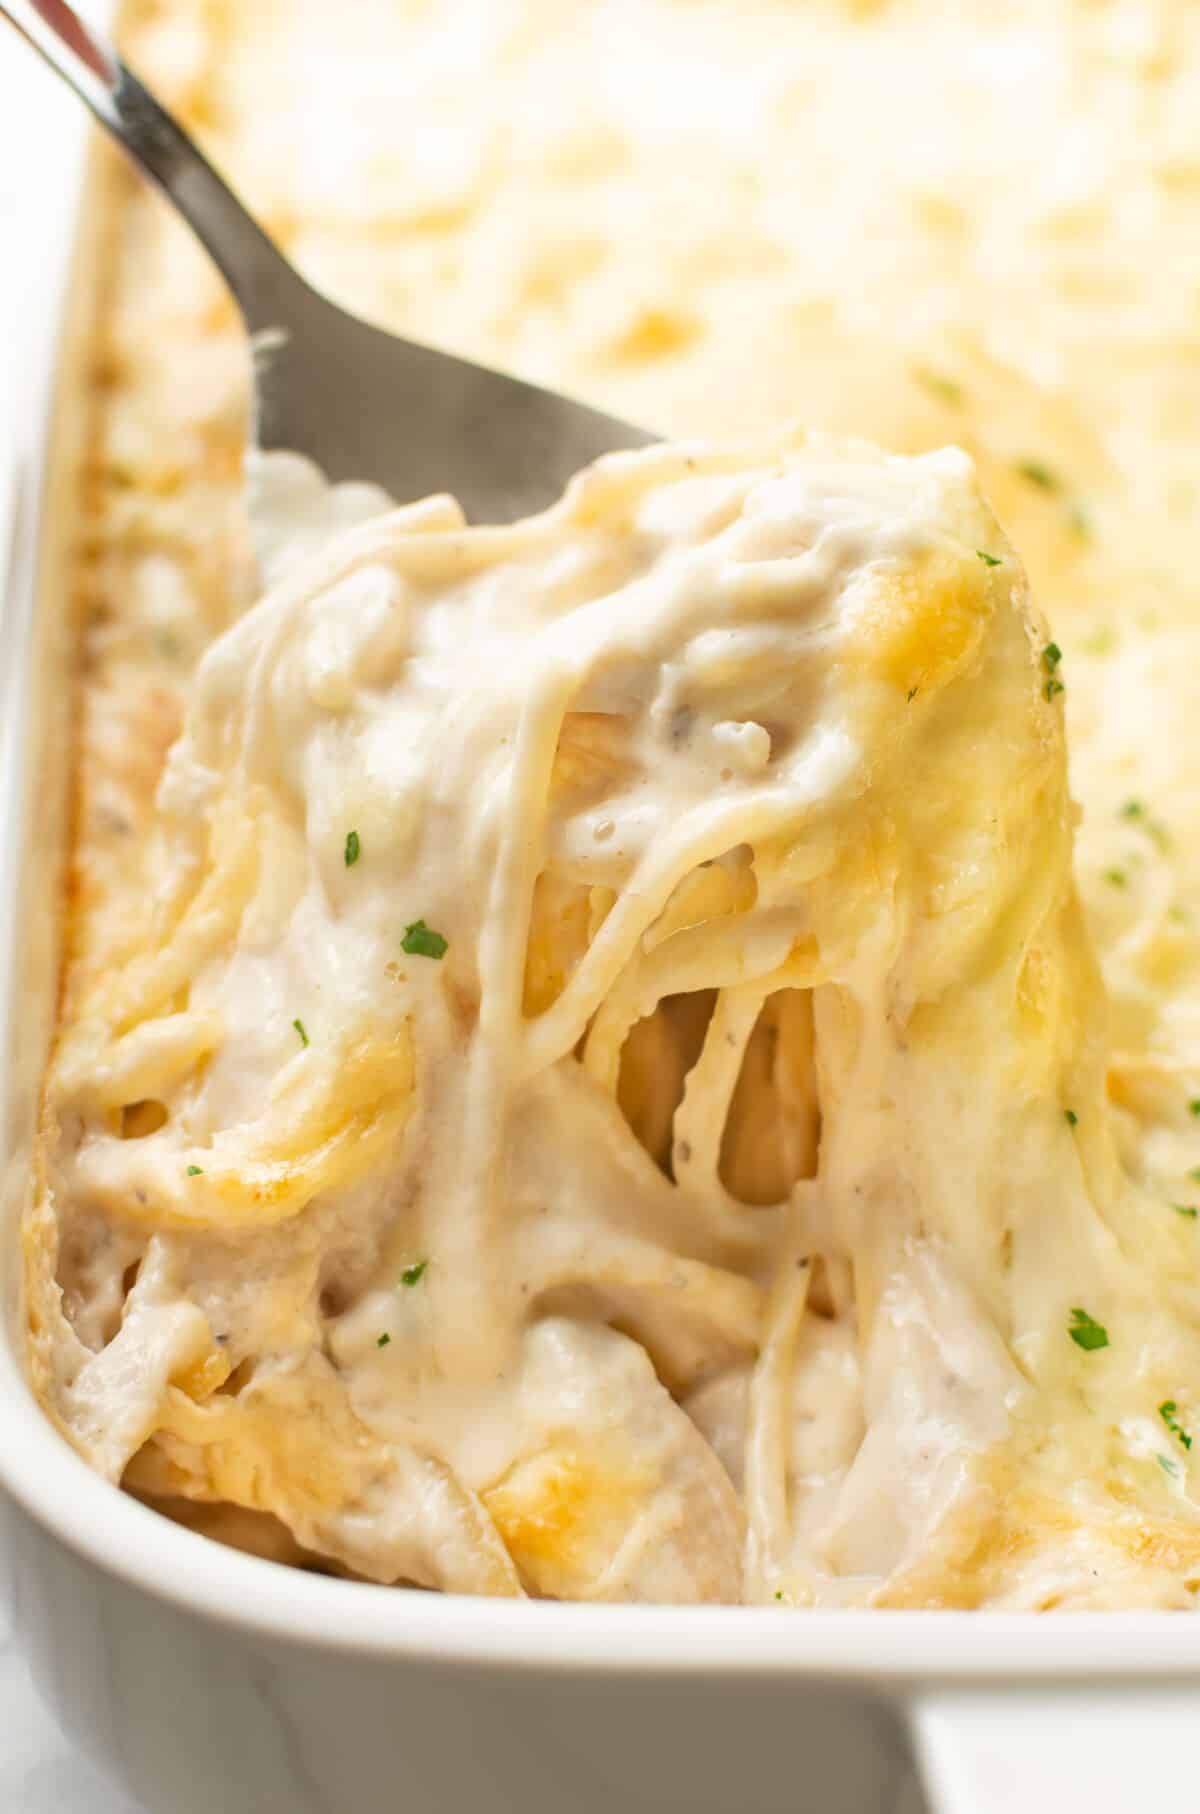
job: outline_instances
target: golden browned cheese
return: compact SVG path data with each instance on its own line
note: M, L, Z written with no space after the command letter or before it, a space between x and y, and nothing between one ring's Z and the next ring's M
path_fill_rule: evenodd
M160 1344L168 1409L145 1403L114 1429L98 1399L65 1419L94 1457L149 1494L235 1502L290 1527L281 1548L369 1575L508 1592L879 1600L899 1604L1189 1603L1196 1575L1190 1429L1200 1427L1194 1340L1200 1195L1200 645L1196 569L1200 291L1200 14L1184 0L774 5L765 0L519 1L324 5L318 0L131 0L123 43L302 267L340 299L390 326L561 387L667 434L763 446L787 421L915 454L953 442L967 450L1008 541L930 547L864 582L837 686L944 713L959 791L875 794L832 865L782 849L710 862L679 882L652 939L761 911L762 874L842 905L847 950L887 877L908 876L928 925L957 927L974 909L969 864L907 868L911 849L958 848L964 799L983 799L1000 758L970 768L971 713L1000 713L1001 687L962 690L1011 542L1048 623L1027 711L1066 711L1078 895L1011 905L1036 923L1014 973L1012 1039L1038 1063L988 1081L1054 1103L1044 1148L1065 1198L1101 1203L1106 1257L1089 1272L1073 1210L1040 1241L965 1190L914 1212L916 1237L940 1230L1014 1371L990 1376L1001 1411L934 1543L871 1547L848 1500L829 1510L884 1391L864 1359L873 1322L903 1316L882 1251L842 1224L801 1297L781 1298L772 1263L714 1239L702 1264L732 1269L717 1314L658 1346L611 1284L606 1319L641 1344L705 1441L699 1457L663 1411L646 1412L645 1453L618 1454L603 1417L585 1436L544 1424L545 1380L596 1375L614 1392L648 1390L638 1356L547 1339L524 1379L547 1435L536 1454L491 1455L467 1468L378 1431L372 1385L339 1406L317 1352L259 1412L210 1321L165 1272L144 1340ZM153 1143L164 1108L131 1067L203 1077L224 1037L216 1019L181 1015L185 985L225 956L251 902L264 944L287 923L289 879L308 858L275 788L230 798L187 867L157 819L154 798L204 650L249 608L255 585L239 496L248 363L236 316L214 273L161 203L103 153L110 236L99 282L79 557L82 659L78 810L59 1067L66 1118L48 1140L50 1180L81 1125ZM316 1297L332 1320L375 1276L361 1254L343 1261L335 1202L353 1206L407 1133L421 1036L402 1018L346 1032L336 1072L296 1069L212 1154L180 1148L203 1182L139 1206L117 1161L32 1221L30 1246L89 1351L112 1340L151 1227L186 1235L194 1215L255 1233L296 1222L268 1267L279 1323L303 1350ZM765 1212L812 1171L831 1084L822 1051L853 1047L849 1007L813 1009L825 949L796 932L785 980L743 1025L723 977L699 975L638 1014L619 990L589 1026L586 1061L660 1168L677 1168L685 1123L722 1186ZM553 1016L621 902L611 877L585 888L547 867L536 880L521 981L526 1017ZM553 743L547 811L566 823L639 772L604 702L583 701ZM704 1558L655 1584L640 1552L616 1567L621 1507L668 1483L702 1510ZM970 981L963 945L930 938L919 991L891 1006L917 1052L994 1036L935 983ZM1006 751L1031 838L1059 852L1057 756L1028 717ZM709 1087L724 1026L743 1053L727 1124L706 1129L683 1079ZM562 1256L546 1314L569 1321L596 1308ZM754 1430L789 1452L782 1512L755 1456ZM946 1136L1015 1148L967 1102ZM430 1508L428 1531L388 1522L394 1481ZM462 976L446 1011L461 1030L474 1022L479 978ZM1088 1350L1066 1330L1076 1307L1104 1324L1108 1347ZM918 1294L961 1333L971 1318L922 1275ZM149 1057L127 1033L180 1016ZM429 1562L443 1528L457 1533L444 1578ZM751 1506L745 1573L725 1566ZM691 1351L708 1339L722 1365L699 1379ZM805 1380L781 1413L779 1379L791 1364ZM312 1469L314 1429L322 1429L332 1474ZM54 1367L36 1298L34 1353ZM1009 1197L1040 1188L1014 1161Z

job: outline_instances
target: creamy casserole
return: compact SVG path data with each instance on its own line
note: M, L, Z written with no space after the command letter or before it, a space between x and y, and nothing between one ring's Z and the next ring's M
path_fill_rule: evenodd
M368 7L356 31L315 5L133 7L127 44L307 270L361 310L697 441L605 463L544 517L508 530L468 529L445 499L316 540L254 608L238 504L245 359L228 299L157 203L112 177L112 260L96 330L94 430L80 571L85 623L79 809L62 1030L48 1079L40 1190L27 1230L32 1370L50 1412L99 1469L201 1528L289 1559L453 1590L584 1597L944 1605L1191 1605L1200 1549L1190 1478L1199 1407L1200 1112L1189 560L1200 344L1188 247L1200 245L1200 166L1193 146L1200 24L1186 6L721 5ZM304 97L321 88L338 134L312 133Z

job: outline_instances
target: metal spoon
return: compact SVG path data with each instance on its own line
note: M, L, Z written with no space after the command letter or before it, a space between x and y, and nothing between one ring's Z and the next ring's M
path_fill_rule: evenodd
M556 497L571 474L601 454L652 440L645 432L543 389L380 330L340 309L306 283L257 224L186 133L121 60L112 46L82 21L66 0L0 0L0 11L75 91L147 175L158 183L214 259L239 306L254 349L253 440L262 451L290 450L310 457L330 480L372 480L400 503L438 491L452 491L474 521L506 521L542 507Z

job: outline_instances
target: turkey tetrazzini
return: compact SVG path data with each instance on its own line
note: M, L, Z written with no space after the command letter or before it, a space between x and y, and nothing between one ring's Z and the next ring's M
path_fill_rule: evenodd
M1107 1124L1105 1008L1073 888L1059 652L1030 604L1022 571L959 452L888 458L859 443L796 438L751 447L666 447L601 463L546 514L509 528L470 528L440 499L348 528L299 560L206 654L164 773L140 891L146 907L105 958L75 976L47 1087L42 1178L26 1234L33 1377L48 1409L98 1470L214 1533L288 1559L453 1591L598 1599L911 1604L1187 1603L1200 1535L1186 1492L1192 1438L1176 1382L1200 1378L1193 1228L1127 1180Z

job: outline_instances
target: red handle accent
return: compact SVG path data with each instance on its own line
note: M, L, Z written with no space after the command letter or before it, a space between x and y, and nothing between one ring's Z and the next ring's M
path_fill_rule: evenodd
M105 53L92 37L88 29L66 0L31 0L34 9L63 42L98 76L107 84L115 82L118 73Z

